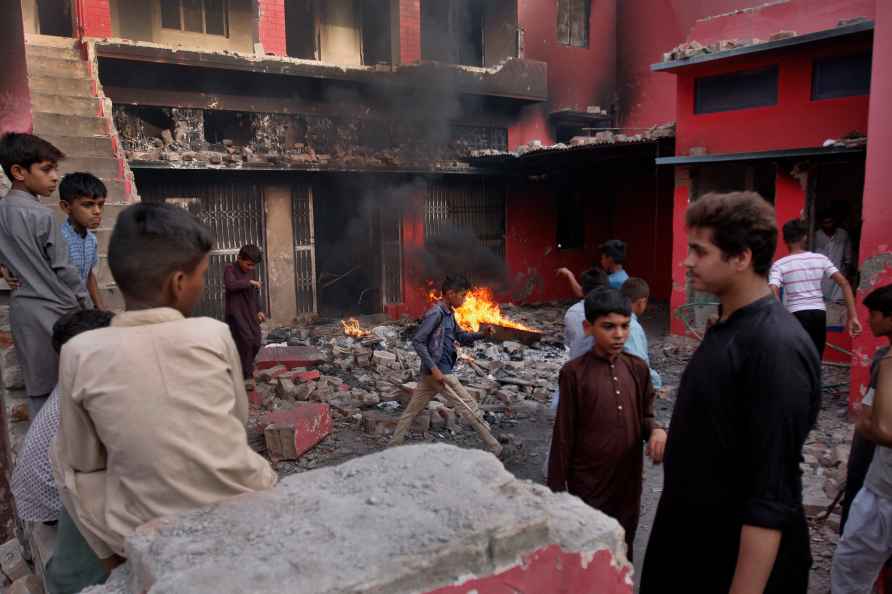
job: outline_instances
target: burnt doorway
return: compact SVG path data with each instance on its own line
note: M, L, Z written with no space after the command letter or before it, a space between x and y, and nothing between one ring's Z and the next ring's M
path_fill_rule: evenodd
M201 300L193 312L193 316L208 316L223 321L225 300L223 281L223 274L226 266L235 261L242 246L252 243L264 250L265 242L264 209L260 189L256 184L215 179L211 181L191 176L187 179L164 181L153 178L138 181L143 202L166 202L186 209L210 228L215 238L215 243L209 259L209 266L205 281L205 290ZM268 310L268 298L266 290L266 255L264 251L264 261L258 267L258 275L264 287L261 294L261 301Z
M382 282L382 245L380 209L374 195L383 189L366 176L339 176L319 178L313 186L313 222L315 233L315 259L317 306L319 316L341 318L347 316L379 313L383 311L384 293Z
M36 0L38 22L40 34L45 35L68 37L73 37L72 0Z

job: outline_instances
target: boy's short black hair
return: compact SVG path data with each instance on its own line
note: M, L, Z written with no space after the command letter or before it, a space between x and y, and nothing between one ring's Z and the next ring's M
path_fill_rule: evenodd
M114 315L112 312L101 310L92 309L88 310L80 310L68 313L59 318L53 326L52 333L52 346L56 352L60 352L63 345L78 334L92 330L109 326Z
M868 310L881 312L885 316L892 316L892 283L874 290L864 298L863 303Z
M624 241L616 239L612 239L603 243L600 247L601 253L613 259L616 264L621 264L624 262L626 253L626 245Z
M590 323L594 323L598 318L606 316L613 313L629 317L631 316L631 309L629 301L619 290L608 287L599 287L586 296L584 304L586 320Z
M107 197L107 189L104 183L98 178L92 174L85 172L74 172L64 176L59 186L60 200L71 203L75 200L82 198L103 199Z
M625 281L621 288L621 293L633 303L641 299L650 297L650 291L648 283L644 279L632 277Z
M713 242L721 251L724 259L739 255L749 248L752 254L753 269L757 275L767 276L771 266L777 243L777 229L774 207L756 192L734 192L724 194L712 193L704 195L691 204L686 213L686 227L691 228L711 229Z
M455 275L448 275L444 280L441 287L442 292L445 296L446 291L469 291L471 288L471 282L463 275L457 274Z
M604 270L600 268L592 268L582 273L580 277L580 283L584 296L599 287L608 286L609 282L608 276Z
M802 221L798 219L793 219L783 224L782 232L784 241L789 244L794 244L803 240L808 234L808 229Z
M249 243L241 248L238 255L238 259L249 260L256 264L260 263L262 259L262 250L257 246Z
M0 164L9 180L14 180L11 172L13 165L18 165L26 169L37 163L48 161L55 163L65 158L64 153L47 141L35 135L24 133L8 132L0 137Z
M166 278L176 271L191 272L212 249L214 239L209 229L185 209L165 203L137 203L120 212L111 237L108 250L108 262L113 278L124 295L140 299L152 299L158 295Z

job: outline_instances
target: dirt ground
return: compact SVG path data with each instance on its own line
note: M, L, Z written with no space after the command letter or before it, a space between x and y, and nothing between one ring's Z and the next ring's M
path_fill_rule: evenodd
M835 494L834 488L845 471L844 462L830 459L835 450L837 458L845 456L851 437L851 425L846 418L847 370L825 366L825 385L836 386L824 392L824 405L817 425L806 444L806 461L803 465L805 489L809 494L806 503L813 502L812 509L821 509L832 500L824 491ZM506 467L518 477L544 483L543 467L551 429L551 421L542 406L540 413L505 415L492 422L494 431L511 450L504 462ZM655 407L658 420L668 425L674 403L674 392L686 364L697 345L695 340L668 336L668 312L666 307L655 306L642 319L649 337L652 365L662 374L665 384L673 389L666 399L658 400ZM338 463L382 449L386 446L388 436L375 436L364 432L354 417L335 418L333 433L297 462L280 462L276 468L282 476ZM829 592L830 563L837 540L838 514L834 513L825 521L812 521L812 552L815 562L813 566L810 593L823 594ZM637 577L642 566L651 525L662 488L662 468L646 460L640 524L635 541L634 559ZM443 441L463 447L484 447L472 429L459 425L458 430L410 434L408 441ZM529 320L542 312L525 312Z

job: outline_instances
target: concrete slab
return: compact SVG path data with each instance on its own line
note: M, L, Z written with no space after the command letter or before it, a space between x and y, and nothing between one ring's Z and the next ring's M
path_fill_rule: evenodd
M255 368L261 370L273 367L277 365L283 365L289 369L293 369L297 367L310 367L325 360L323 353L314 347L298 346L290 346L288 347L267 347L260 350L255 362Z

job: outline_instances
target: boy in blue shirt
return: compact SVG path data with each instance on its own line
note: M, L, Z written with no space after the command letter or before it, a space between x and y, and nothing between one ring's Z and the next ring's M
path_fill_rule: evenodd
M652 368L649 358L648 340L645 332L638 318L644 314L648 306L650 292L648 284L642 278L631 278L623 284L621 292L629 300L631 309L630 334L625 346L625 351L644 360L650 370L651 382L658 394L662 394L663 386L660 374Z
M99 227L108 191L102 181L90 173L77 172L66 175L59 186L60 200L60 207L68 217L60 229L67 242L71 263L76 267L96 309L105 309L99 293L95 270L98 263L98 242L93 230Z

